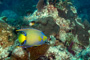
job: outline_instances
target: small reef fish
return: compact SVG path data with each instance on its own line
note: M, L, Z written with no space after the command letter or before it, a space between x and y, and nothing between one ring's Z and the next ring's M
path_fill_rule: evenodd
M24 48L35 46L39 46L43 44L47 41L47 38L43 32L39 30L35 29L20 29L15 31L24 32L20 34L18 38L19 42L23 45L19 45Z
M31 26L35 25L35 21L33 21L28 24Z

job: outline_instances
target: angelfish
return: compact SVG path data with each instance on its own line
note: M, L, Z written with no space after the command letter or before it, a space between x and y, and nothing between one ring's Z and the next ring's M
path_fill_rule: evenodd
M15 31L24 32L19 34L21 35L18 36L18 39L21 45L19 46L22 46L24 48L35 46L39 46L43 44L47 41L47 37L46 36L42 31L36 29L30 28L32 29L20 29Z

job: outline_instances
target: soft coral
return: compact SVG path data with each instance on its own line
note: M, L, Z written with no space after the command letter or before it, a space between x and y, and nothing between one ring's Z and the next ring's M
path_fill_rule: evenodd
M75 53L72 49L72 47L74 43L75 42L71 42L70 46L67 48L68 51L74 55L75 55Z

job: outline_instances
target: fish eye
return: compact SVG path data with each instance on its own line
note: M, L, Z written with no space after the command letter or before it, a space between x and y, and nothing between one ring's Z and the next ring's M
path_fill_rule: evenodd
M24 34L24 32L21 32L21 34Z
M21 30L21 34L24 34L26 37L26 33L22 31Z

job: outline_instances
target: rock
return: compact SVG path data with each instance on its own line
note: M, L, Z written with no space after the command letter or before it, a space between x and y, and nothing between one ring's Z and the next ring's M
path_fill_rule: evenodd
M45 55L45 54L47 51L49 47L49 45L45 44L43 44L43 45L35 47L28 48L28 51L30 51L30 58L31 60L35 60L44 55Z
M58 25L57 25L52 17L44 17L46 18L41 18L36 21L35 21L37 25L36 26L32 26L35 28L40 30L44 32L46 36L48 36L54 34L58 34L59 33L59 29L60 29Z
M28 53L27 55L26 51L24 51L22 47L18 47L14 49L12 53L13 56L18 59L23 59L21 60L27 59L28 55L27 57Z
M14 43L15 38L16 40L16 35L13 33L14 27L11 26L4 22L0 21L0 48L1 46L0 50L1 54L0 52L0 59L2 59L8 57L9 53L10 55L9 49ZM11 50L11 49L10 48L10 50Z

